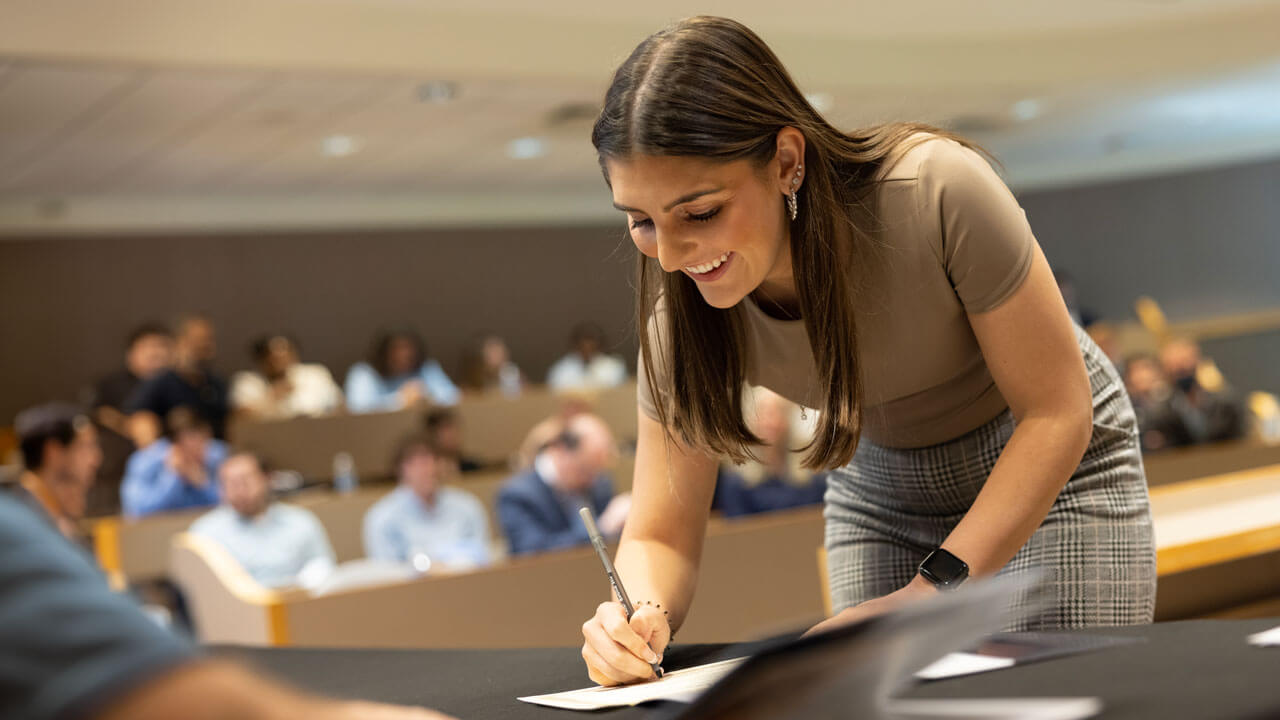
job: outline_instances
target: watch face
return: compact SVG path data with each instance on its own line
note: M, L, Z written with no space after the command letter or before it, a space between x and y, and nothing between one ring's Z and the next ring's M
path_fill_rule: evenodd
M968 566L961 560L953 554L943 549L938 549L929 555L921 565L920 570L925 577L939 584L955 584L965 579L968 575Z

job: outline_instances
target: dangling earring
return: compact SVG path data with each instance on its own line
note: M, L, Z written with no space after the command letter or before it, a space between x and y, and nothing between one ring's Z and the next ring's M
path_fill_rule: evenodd
M803 166L801 165L797 167L796 174L792 181L792 186L791 193L786 197L786 201L790 218L790 220L795 221L798 215L798 199L797 192L801 177Z

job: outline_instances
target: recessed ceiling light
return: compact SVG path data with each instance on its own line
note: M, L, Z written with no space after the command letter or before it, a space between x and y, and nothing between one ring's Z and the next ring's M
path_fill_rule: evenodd
M420 102L436 104L446 103L456 99L459 90L455 83L444 81L429 81L419 85L417 89L417 97Z
M1037 117L1043 112L1042 102L1034 99L1023 99L1013 104L1012 109L1012 113L1015 118L1020 121L1028 121Z
M323 139L321 146L321 150L324 155L330 157L343 157L351 155L359 150L361 144L359 139L348 135L333 135Z
M535 137L522 137L513 140L508 143L506 150L508 156L513 159L523 160L541 157L547 154L548 148L545 140Z
M817 92L804 95L806 99L814 109L820 113L824 113L830 110L833 105L833 97L828 93Z

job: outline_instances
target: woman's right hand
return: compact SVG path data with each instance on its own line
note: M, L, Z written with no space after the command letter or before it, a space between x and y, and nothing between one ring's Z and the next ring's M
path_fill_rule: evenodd
M583 625L584 644L582 653L591 680L603 686L621 685L656 678L650 663L659 663L670 640L670 627L665 613L650 605L640 605L629 622L620 602L605 602L598 606L595 615Z

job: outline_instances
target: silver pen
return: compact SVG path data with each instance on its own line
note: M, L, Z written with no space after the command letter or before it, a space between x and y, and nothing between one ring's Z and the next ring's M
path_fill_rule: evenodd
M578 511L588 532L591 542L603 564L610 582L623 607L628 621L633 617L634 609L606 549L605 542L597 527L593 513L589 507L584 506ZM662 667L657 663L649 663L657 678L662 678L664 673Z

